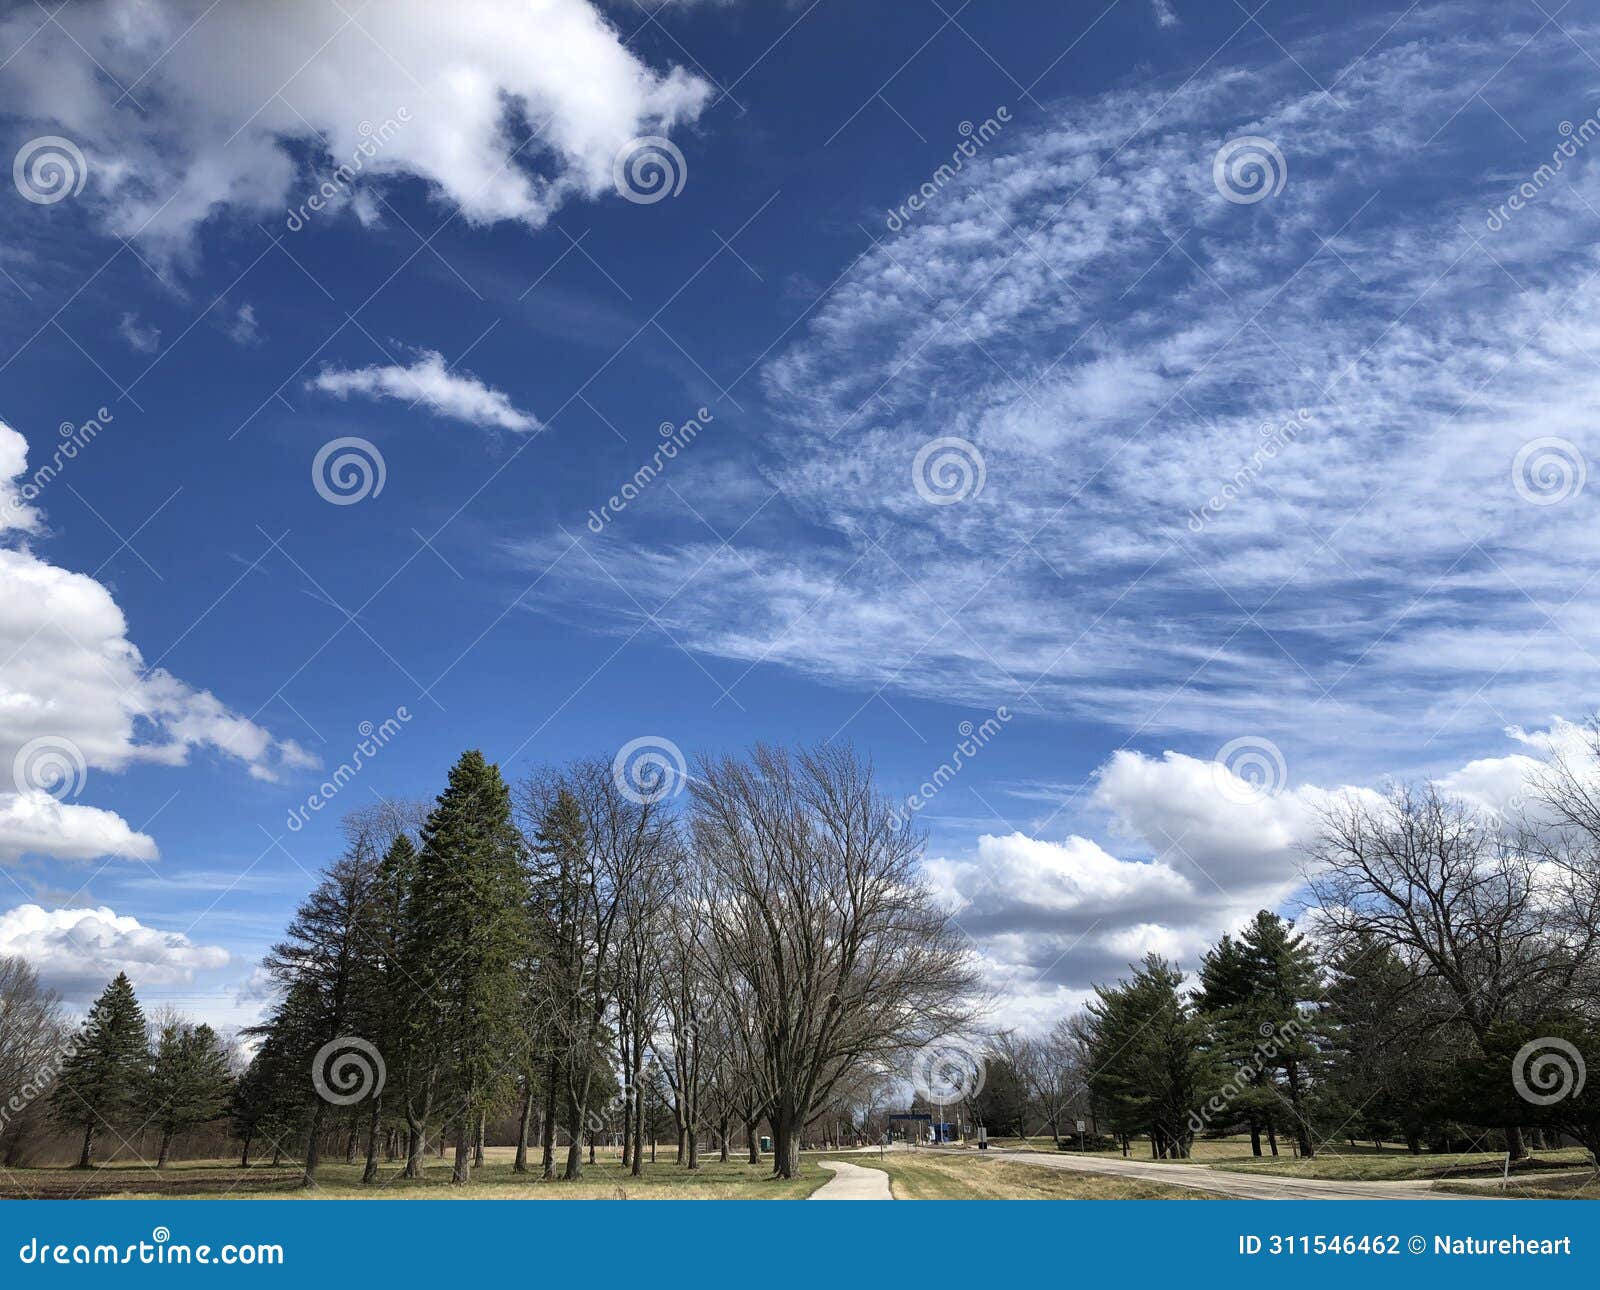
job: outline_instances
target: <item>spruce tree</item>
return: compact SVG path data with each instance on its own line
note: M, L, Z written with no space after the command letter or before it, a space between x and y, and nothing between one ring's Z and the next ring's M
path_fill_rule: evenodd
M428 1003L429 1023L439 1028L435 1041L440 1091L447 1100L457 1139L452 1182L468 1182L478 1120L506 1085L511 1072L505 1059L515 1037L519 1015L518 965L525 959L528 934L526 884L521 862L521 842L512 821L510 794L498 768L473 749L461 755L424 826L403 936L403 959L415 986Z
M166 1167L173 1142L177 1135L222 1117L228 1107L231 1083L227 1054L215 1032L207 1024L195 1026L172 1018L162 1022L154 1058L145 1083L143 1101L147 1120L161 1131L157 1168Z
M119 973L95 1002L74 1043L72 1055L64 1065L53 1097L53 1111L60 1123L84 1130L78 1168L90 1168L97 1131L103 1126L110 1127L134 1107L141 1092L149 1060L145 1018L126 973Z

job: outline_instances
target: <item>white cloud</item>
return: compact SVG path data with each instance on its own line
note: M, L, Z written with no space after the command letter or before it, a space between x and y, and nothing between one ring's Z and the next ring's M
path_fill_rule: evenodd
M324 370L308 383L308 387L345 399L353 394L375 399L393 399L427 404L439 415L477 426L490 426L518 432L530 432L542 428L537 418L513 406L508 396L468 373L452 372L439 352L424 350L410 366L393 365L341 370Z
M158 931L106 907L47 910L35 904L24 904L0 914L0 954L22 955L34 966L46 984L76 1003L92 999L117 972L125 971L137 989L188 984L197 972L226 967L231 957L222 947L195 944L183 933Z
M46 792L37 790L29 792L0 792L0 860L16 860L27 854L44 855L67 860L85 860L103 857L116 857L149 861L158 858L157 846L150 836L132 830L122 818L109 810L59 801Z
M9 51L0 89L8 108L74 140L90 158L86 199L98 202L113 233L182 248L203 221L229 208L256 219L280 213L314 191L327 174L359 157L363 180L414 177L471 223L517 220L537 229L567 198L600 196L612 187L612 159L626 141L692 121L709 99L710 86L678 67L659 73L640 60L588 0L481 0L469 5L440 5L429 0L391 0L353 12L318 0L212 4L204 0L82 0L44 22L41 14L17 10L0 24L0 46ZM375 130L404 110L404 123L375 146Z
M1548 103L1574 101L1593 70L1560 32L1542 32L1522 55L1535 74L1506 84L1496 106L1531 142L1486 140L1460 87L1480 83L1506 60L1501 19L1451 8L1409 18L1388 35L1358 23L1320 39L1319 66L1346 49L1334 110L1293 65L1207 69L1183 85L1117 91L1017 121L895 234L880 238L816 306L764 374L772 410L785 424L763 439L759 470L780 496L716 518L741 533L737 553L698 539L585 542L599 561L563 561L543 585L586 606L609 606L624 633L653 613L685 649L792 666L832 681L991 708L998 703L1192 739L1201 752L1247 731L1271 736L1299 765L1314 730L1322 773L1348 778L1469 755L1472 732L1586 707L1600 616L1585 588L1600 555L1593 486L1563 505L1531 506L1511 480L1515 455L1535 435L1561 436L1600 462L1592 409L1600 399L1600 278L1591 207L1600 207L1600 149L1579 153L1529 208L1491 237L1484 210L1514 188L1504 170L1562 139ZM983 493L955 506L926 506L909 477L919 447L938 434L971 439L987 463ZM1224 200L1211 170L1220 143L1241 133L1271 137L1289 160L1283 193L1252 206ZM541 572L564 543L539 540L524 551ZM719 504L688 475L676 485L697 509Z
M235 343L248 346L255 343L259 338L259 326L254 305L245 302L237 310L227 329L229 336Z
M141 325L136 315L126 311L122 314L117 333L136 352L147 354L154 354L159 348L161 332L159 328Z
M1148 952L1160 953L1191 973L1223 932L1236 930L1260 909L1293 910L1303 893L1308 861L1304 847L1315 837L1318 809L1333 796L1356 795L1376 804L1377 791L1367 786L1283 786L1276 792L1252 798L1245 783L1221 765L1169 752L1157 757L1119 750L1096 772L1093 804L1106 815L1109 834L1132 854L1119 856L1089 837L1073 836L1058 842L1024 835L982 836L968 857L937 856L925 863L929 881L957 924L973 938L986 983L1006 1000L1003 1023L1037 1028L1083 1002L1095 984L1116 980ZM1490 811L1529 804L1528 780L1551 752L1560 749L1581 766L1593 757L1581 729L1558 719L1544 731L1508 730L1507 739L1537 751L1474 761L1437 779L1440 787Z
M82 771L117 770L142 761L181 766L195 748L210 749L243 763L254 777L274 780L281 771L317 764L295 741L275 739L265 728L231 710L210 692L192 686L159 667L150 668L127 634L127 622L107 588L93 578L48 563L25 544L0 547L0 656L7 660L0 676L0 856L35 853L74 859L98 854L153 859L156 845L112 813L80 805L41 800L41 791L52 787L28 773L29 750L53 752L82 769L73 773L72 796L83 790ZM26 475L26 441L0 422L0 466L12 472L4 487L17 499L16 480ZM30 509L11 527L37 532L38 515Z
M1152 0L1152 11L1158 26L1163 29L1169 29L1180 25L1181 20L1168 0Z

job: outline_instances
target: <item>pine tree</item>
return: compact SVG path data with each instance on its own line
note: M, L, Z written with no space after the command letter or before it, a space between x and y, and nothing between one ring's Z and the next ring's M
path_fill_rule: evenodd
M1326 1028L1321 1013L1323 990L1321 971L1305 938L1277 915L1263 909L1241 934L1241 947L1250 971L1250 998L1246 1008L1255 1022L1261 1066L1274 1077L1282 1076L1280 1093L1290 1115L1301 1156L1314 1156L1317 1085L1327 1046Z
M1084 1037L1092 1055L1089 1082L1104 1119L1118 1134L1149 1133L1153 1154L1160 1158L1189 1156L1196 1110L1207 1102L1217 1084L1215 1062L1205 1043L1205 1026L1180 990L1183 974L1157 954L1149 954L1130 979L1111 987L1096 986L1096 999L1088 1004Z
M83 1128L83 1142L78 1167L90 1168L96 1135L101 1125L110 1126L136 1105L149 1061L146 1021L127 975L120 972L96 1001L74 1043L73 1054L64 1065L53 1098L54 1115L62 1124Z
M161 1024L157 1046L144 1089L143 1100L147 1121L159 1127L161 1138L157 1168L166 1167L174 1137L194 1127L220 1118L228 1108L231 1086L227 1054L214 1031L207 1025L194 1026L172 1018Z
M461 755L424 826L402 941L404 963L418 990L432 1006L441 1093L448 1099L457 1133L453 1183L469 1181L477 1121L508 1083L507 1051L512 1047L519 1017L518 966L525 957L528 934L526 885L521 863L521 842L512 822L510 795L499 770L474 749Z
M1274 1114L1277 1099L1275 1090L1265 1085L1255 1059L1260 1038L1257 1019L1251 1005L1255 987L1252 965L1245 948L1229 934L1224 934L1218 944L1201 959L1196 1006L1207 1024L1210 1042L1218 1062L1234 1073L1230 1081L1230 1096L1221 1114L1243 1117L1247 1123L1254 1156L1262 1156L1261 1130L1267 1128L1273 1156L1277 1154ZM1225 1127L1206 1116L1212 1129Z

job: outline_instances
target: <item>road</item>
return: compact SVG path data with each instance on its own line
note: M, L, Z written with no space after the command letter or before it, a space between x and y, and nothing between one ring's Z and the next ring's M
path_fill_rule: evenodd
M1230 1172L1193 1164L1143 1162L1112 1157L991 1150L983 1154L998 1161L1014 1161L1063 1170L1136 1179L1203 1190L1235 1198L1258 1199L1370 1199L1447 1200L1474 1199L1451 1193L1431 1191L1428 1181L1394 1182L1355 1182ZM947 1149L946 1154L971 1155L969 1150ZM916 1148L920 1150L944 1150L937 1148Z

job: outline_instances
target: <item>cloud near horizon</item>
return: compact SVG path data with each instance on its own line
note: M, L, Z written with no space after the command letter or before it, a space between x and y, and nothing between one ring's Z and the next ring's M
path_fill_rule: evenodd
M206 749L242 764L252 777L274 781L282 771L313 767L317 760L295 741L277 738L261 726L235 712L210 692L190 685L159 666L149 666L128 636L128 623L108 589L92 577L50 564L28 545L43 529L23 436L0 421L0 532L12 540L0 548L0 654L6 661L0 692L0 860L34 854L79 861L108 855L149 861L157 857L156 843L114 813L74 801L96 770L118 771L137 763L183 766L195 749Z

